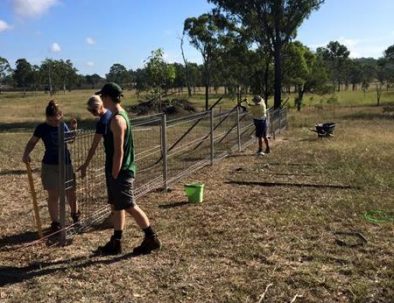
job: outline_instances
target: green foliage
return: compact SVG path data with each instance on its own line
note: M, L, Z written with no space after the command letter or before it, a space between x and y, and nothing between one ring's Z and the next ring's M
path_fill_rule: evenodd
M108 74L106 74L106 78L108 82L114 82L122 86L122 87L127 85L131 80L131 79L130 75L125 66L121 64L117 63L112 65Z
M150 88L152 88L155 94L160 94L163 89L167 91L172 84L175 79L176 75L176 69L174 65L168 64L164 61L163 57L164 53L162 49L158 49L151 52L151 56L148 59L145 66L148 78L148 84Z
M281 60L283 49L291 39L295 38L297 29L313 10L317 10L325 0L290 0L286 1L266 0L247 0L243 1L233 0L208 0L220 8L237 17L245 27L249 29L252 34L253 39L263 47L269 49L274 58L275 74L274 93L274 107L277 108L281 106L282 76L282 62Z

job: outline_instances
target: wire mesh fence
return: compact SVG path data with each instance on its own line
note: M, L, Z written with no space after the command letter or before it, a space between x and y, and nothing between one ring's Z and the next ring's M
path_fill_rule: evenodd
M135 150L135 159L137 167L137 172L135 186L135 194L137 198L155 189L166 188L171 184L201 168L223 158L234 151L240 151L248 145L254 142L254 125L249 113L241 111L238 106L226 112L216 113L212 110L182 117L169 119L163 114L132 119L131 121ZM99 145L94 156L89 165L86 176L82 178L79 173L66 174L66 155L69 154L74 171L84 163L95 135L95 129L80 130L64 133L59 132L59 153L60 217L63 230L61 239L65 240L66 233L71 234L79 230L93 225L109 215L111 209L107 203L107 197L104 165L105 161L105 155L103 145ZM285 109L268 110L268 132L273 137L287 126L287 113ZM66 192L74 189L82 216L78 225L72 224L66 213ZM39 198L40 213L45 224L50 222L44 206L46 196L41 186L37 184L37 194ZM34 176L36 183L39 178L37 171Z

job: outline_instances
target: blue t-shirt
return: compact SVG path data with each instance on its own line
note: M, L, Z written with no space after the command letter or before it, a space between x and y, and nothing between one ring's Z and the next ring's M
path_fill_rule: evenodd
M106 135L108 130L110 121L112 116L112 112L108 110L105 113L99 120L96 124L96 134L100 134L104 136Z
M58 127L54 127L46 123L42 123L37 126L33 134L33 136L37 137L43 140L45 148L45 153L41 163L52 165L58 165ZM71 160L70 153L66 144L65 151L66 156L65 159L65 164L71 164ZM67 125L64 123L64 132L66 133L70 131Z

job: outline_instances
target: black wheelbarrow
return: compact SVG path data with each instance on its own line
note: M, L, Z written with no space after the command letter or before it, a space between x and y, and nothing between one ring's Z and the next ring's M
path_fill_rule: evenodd
M317 133L319 138L326 137L331 137L333 136L333 132L335 128L335 123L331 122L328 122L324 123L320 123L315 125L315 130L311 130Z

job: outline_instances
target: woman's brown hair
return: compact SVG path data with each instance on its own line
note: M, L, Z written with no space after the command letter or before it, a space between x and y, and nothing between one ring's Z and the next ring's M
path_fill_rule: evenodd
M46 116L49 117L60 115L62 115L62 111L61 111L59 106L58 105L55 101L56 100L50 100L46 108Z

